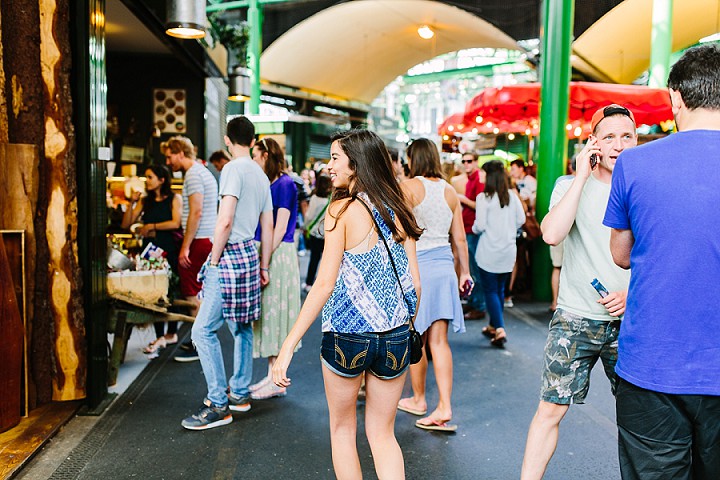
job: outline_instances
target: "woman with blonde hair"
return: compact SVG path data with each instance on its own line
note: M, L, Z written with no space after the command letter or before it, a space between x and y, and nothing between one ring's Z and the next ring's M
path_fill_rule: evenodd
M329 412L333 466L338 479L363 478L356 445L357 423L357 398L363 372L366 379L365 430L371 449L378 478L404 479L403 455L394 433L396 406L402 392L410 355L408 319L415 313L419 283L415 243L421 232L394 177L388 152L379 136L366 130L353 130L333 138L328 169L335 190L325 219L325 247L318 275L293 328L284 343L273 368L273 381L283 389L291 384L287 374L295 346L322 310L323 330L321 361Z

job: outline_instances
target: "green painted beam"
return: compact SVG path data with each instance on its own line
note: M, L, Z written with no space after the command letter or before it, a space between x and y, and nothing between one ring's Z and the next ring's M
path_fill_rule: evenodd
M452 78L471 78L479 76L490 77L497 73L495 70L498 67L518 66L510 73L526 73L532 69L526 65L513 61L511 62L506 62L490 65L486 65L460 69L455 69L416 75L403 75L403 82L407 85L436 82Z
M553 186L556 179L564 173L568 148L565 126L568 118L569 108L569 84L571 76L570 60L574 12L574 0L545 0L543 7L543 30L541 62L541 92L540 129L538 146L536 215L539 221L547 214ZM535 246L532 274L532 290L534 299L547 301L551 299L550 280L552 269L547 245L538 239Z
M214 12L234 9L249 8L251 3L253 3L253 0L240 0L236 1L232 1L223 3L213 3L209 4L206 8L206 12L210 13ZM289 3L298 0L257 0L256 3L261 6L270 4L285 3Z
M260 5L261 0L250 0L248 10L248 24L250 29L248 55L248 65L251 71L251 97L248 103L249 113L253 115L259 114L260 98L261 93L260 80L260 60L262 49L262 13Z

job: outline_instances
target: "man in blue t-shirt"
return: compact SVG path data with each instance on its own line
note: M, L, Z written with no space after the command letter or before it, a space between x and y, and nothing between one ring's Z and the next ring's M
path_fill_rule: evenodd
M671 69L668 84L673 111L679 132L623 153L616 163L604 224L612 229L610 244L614 260L620 267L632 269L626 312L620 333L616 371L620 378L616 394L620 468L624 479L719 479L720 473L720 297L716 292L720 267L720 188L720 168L711 164L720 158L720 46L704 45L687 51Z

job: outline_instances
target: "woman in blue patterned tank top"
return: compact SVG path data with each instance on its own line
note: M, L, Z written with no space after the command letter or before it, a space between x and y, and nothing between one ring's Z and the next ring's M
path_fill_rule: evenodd
M403 456L394 434L395 408L402 392L409 361L409 343L408 320L415 312L419 296L419 274L414 243L422 233L393 175L390 158L382 141L377 135L366 130L354 130L336 136L333 140L328 170L335 190L325 218L325 246L317 277L294 326L285 341L273 368L273 381L282 388L290 384L287 372L296 345L322 310L323 334L321 356L324 381L330 416L332 457L337 478L360 478L362 474L356 447L356 405L362 374L366 372L366 408L365 429L374 459L375 467L379 478L404 478ZM390 255L397 266L398 280L391 266ZM378 233L372 216L380 227Z

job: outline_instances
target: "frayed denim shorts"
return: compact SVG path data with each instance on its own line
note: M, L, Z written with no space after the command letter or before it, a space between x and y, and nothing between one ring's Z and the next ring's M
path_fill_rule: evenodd
M386 332L376 333L372 332L355 334L334 332L324 332L322 340L321 359L324 365L333 372L344 377L356 377L367 370L380 379L393 379L403 374L409 365L410 357L409 328L406 324Z

